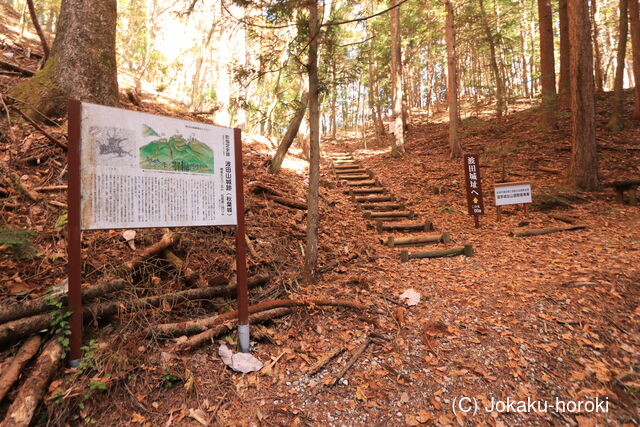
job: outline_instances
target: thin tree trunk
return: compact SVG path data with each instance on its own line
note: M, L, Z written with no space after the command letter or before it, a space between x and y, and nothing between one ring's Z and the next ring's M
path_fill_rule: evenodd
M445 0L444 2L446 13L446 22L445 26L447 53L448 84L447 89L447 95L449 107L449 141L450 155L451 159L458 158L462 155L462 148L460 142L458 128L458 107L457 84L457 70L456 45L456 41L454 17L454 9L451 0Z
M493 72L496 85L495 91L496 97L496 117L501 121L504 111L504 87L501 72L498 64L494 37L490 27L484 6L484 1L480 0L480 7L482 18L482 23L486 39L489 44L490 50L490 65Z
M571 89L572 123L572 146L569 172L570 176L577 187L583 190L591 191L597 189L599 185L597 152L595 134L594 84L593 63L593 54L591 40L590 21L587 3L580 0L569 0L568 4L569 26L571 53Z
M294 115L290 121L286 131L280 142L269 167L269 173L276 174L280 171L282 163L298 132L301 123L304 118L307 109L308 99L308 93L305 89L300 98L298 106Z
M596 91L600 93L603 92L603 77L601 56L598 39L599 32L598 29L596 16L597 12L597 5L596 0L591 0L590 12L591 22L593 29L592 33L594 53L595 83Z
M559 24L560 46L560 73L558 87L558 98L559 104L562 109L569 109L571 105L571 97L570 86L571 82L570 77L570 48L569 31L568 8L568 0L559 0Z
M623 94L624 72L626 49L628 34L628 0L620 0L619 7L620 20L619 21L619 36L617 52L617 62L614 85L614 92L610 119L607 125L608 130L617 131L623 129Z
M309 285L314 282L318 255L318 232L319 214L318 210L319 198L319 183L320 167L319 102L318 54L319 36L318 6L316 0L312 0L309 5L309 35L311 39L309 45L309 62L307 67L309 84L309 119L310 127L309 176L308 197L307 232L303 279Z
M556 104L555 73L554 51L553 36L552 13L550 0L538 0L539 29L540 35L540 56L542 100L542 110L543 122L547 128L552 129L556 128L556 114L555 116Z
M392 155L399 156L405 152L404 145L404 131L403 108L403 86L401 56L400 29L400 7L395 7L397 4L397 0L391 0L391 6L395 8L391 12L391 45L392 67L393 97L393 117L395 126L394 133L394 138L392 148Z
M632 115L632 119L640 119L640 18L639 13L638 0L629 0L629 9L631 32L633 60L633 71L635 87L635 94L634 109Z
M46 38L40 25L37 16L33 2L33 0L27 0L27 3L32 22L40 39L44 54L43 59L43 65L48 58L49 54L49 47Z

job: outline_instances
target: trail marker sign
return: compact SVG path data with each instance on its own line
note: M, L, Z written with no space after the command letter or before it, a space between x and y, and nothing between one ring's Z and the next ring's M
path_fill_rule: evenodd
M126 228L236 225L236 248L239 331L240 348L244 351L249 351L247 279L245 245L242 155L240 130L70 100L68 109L69 121L68 249L69 291L68 299L71 318L70 361L78 363L81 355L82 335L81 266L81 230Z
M525 212L526 214L527 204L532 202L532 196L531 183L527 182L507 182L503 183L498 183L494 184L494 191L496 207L497 219L499 222L501 219L501 206L519 204L523 204Z
M479 228L479 215L484 214L484 206L483 202L481 180L480 175L479 156L474 154L468 154L464 156L465 181L469 215L473 215L476 228Z

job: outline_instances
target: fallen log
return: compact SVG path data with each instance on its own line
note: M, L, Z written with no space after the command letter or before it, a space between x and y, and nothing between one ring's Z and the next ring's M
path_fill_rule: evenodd
M572 225L574 226L556 227L539 229L517 230L512 230L509 235L516 237L523 237L541 235L553 233L558 232L572 231L586 229L586 226L578 225Z
M85 306L83 310L83 318L85 322L95 319L103 318L134 311L147 309L160 306L165 301L171 305L185 301L206 300L217 297L233 296L236 292L236 284L193 289L167 294L123 301L109 302ZM48 312L38 315L19 319L0 325L0 346L20 339L39 331L50 327L52 318ZM269 277L265 275L256 275L248 279L248 288L254 288L267 282Z
M397 210L393 211L385 211L365 212L364 217L368 219L391 218L395 217L399 218L403 218L414 219L414 212L410 210L409 211L403 210Z
M0 67L23 74L25 76L30 77L34 75L35 73L34 71L27 69L10 62L5 61L1 59L0 60Z
M390 194L385 194L387 195L370 195L352 196L353 201L356 202L362 203L363 202L382 202L395 201L395 196L394 196Z
M447 257L460 255L464 255L468 257L473 256L474 252L473 246L467 243L464 247L447 249L430 251L411 252L411 253L407 250L402 250L400 255L401 261L406 262L411 259L422 258L428 258Z
M549 217L556 220L570 224L575 224L576 220L577 219L567 216L566 216L555 214L549 214Z
M233 318L237 317L237 311L234 310L220 315L182 322L163 324L154 326L150 329L156 336L167 337L173 337L183 335L191 335L200 333ZM367 310L366 305L350 301L342 300L311 299L301 300L281 299L283 300L277 300L265 301L255 305L249 306L249 314L280 307L313 306L340 306L352 308L359 310Z
M22 118L28 122L42 134L48 139L55 144L66 150L68 149L67 144L61 141L54 137L30 117L14 105L10 107L19 114Z
M391 231L402 230L416 230L428 232L434 230L433 226L431 222L427 220L423 222L390 222L376 221L376 230L379 232Z
M280 191L261 182L257 181L251 181L247 186L249 190L256 194L268 194L281 197L286 197L286 194Z
M387 239L381 239L384 244L392 248L408 246L419 246L440 243L448 243L451 241L449 233L445 232L441 233L432 233L413 236L405 237L399 237L391 236Z
M237 320L236 320L215 326L201 334L194 336L178 345L175 351L189 351L197 348L216 337L230 333L237 324ZM261 323L290 314L292 312L291 308L282 307L264 311L250 315L249 320L250 324L256 324Z
M283 205L291 208L303 210L307 210L308 208L306 203L305 202L297 201L292 199L276 196L270 196L269 199L273 201Z
M166 260L179 272L183 275L184 279L189 285L194 286L200 288L208 287L209 285L207 281L203 278L201 276L199 272L193 270L189 267L185 265L184 261L167 248L162 251L162 257Z
M47 343L35 364L33 371L20 388L14 401L10 407L1 427L28 427L49 383L59 367L62 354L62 347L58 341L54 338Z
M36 335L32 337L23 344L15 356L11 360L7 366L0 375L0 403L2 401L11 387L19 377L22 369L26 364L39 350L41 343L41 337Z
M332 360L337 357L345 351L345 347L340 346L333 351L317 361L314 365L310 366L305 373L309 376L312 376L319 372L324 366Z
M166 232L162 237L160 241L144 249L141 253L137 255L130 261L123 263L122 265L118 270L122 273L128 272L133 270L140 265L147 259L162 252L162 251L175 244L179 239L179 234L171 232Z
M537 168L538 170L550 173L557 174L561 175L563 172L563 170L551 168L543 166L538 166Z
M31 316L51 310L50 302L43 298L27 302L23 302L6 307L0 308L0 324L13 320ZM124 288L126 282L120 278L115 280L108 281L82 289L82 300L87 301L109 293L115 292ZM60 297L62 301L66 306L66 294Z

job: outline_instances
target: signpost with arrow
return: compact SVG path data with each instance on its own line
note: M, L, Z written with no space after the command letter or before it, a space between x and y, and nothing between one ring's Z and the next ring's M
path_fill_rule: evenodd
M480 228L479 215L484 214L484 209L481 184L479 162L478 155L472 154L466 154L464 158L465 180L468 205L468 213L474 217L475 227Z

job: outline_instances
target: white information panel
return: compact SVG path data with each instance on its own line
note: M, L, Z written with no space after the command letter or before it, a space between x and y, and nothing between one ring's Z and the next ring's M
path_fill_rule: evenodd
M234 137L233 129L144 113L86 103L81 103L81 229L133 228L179 226L237 225L235 186Z
M531 183L505 183L503 184L496 184L494 188L495 196L496 206L510 205L515 204L530 203L532 202L531 187Z

